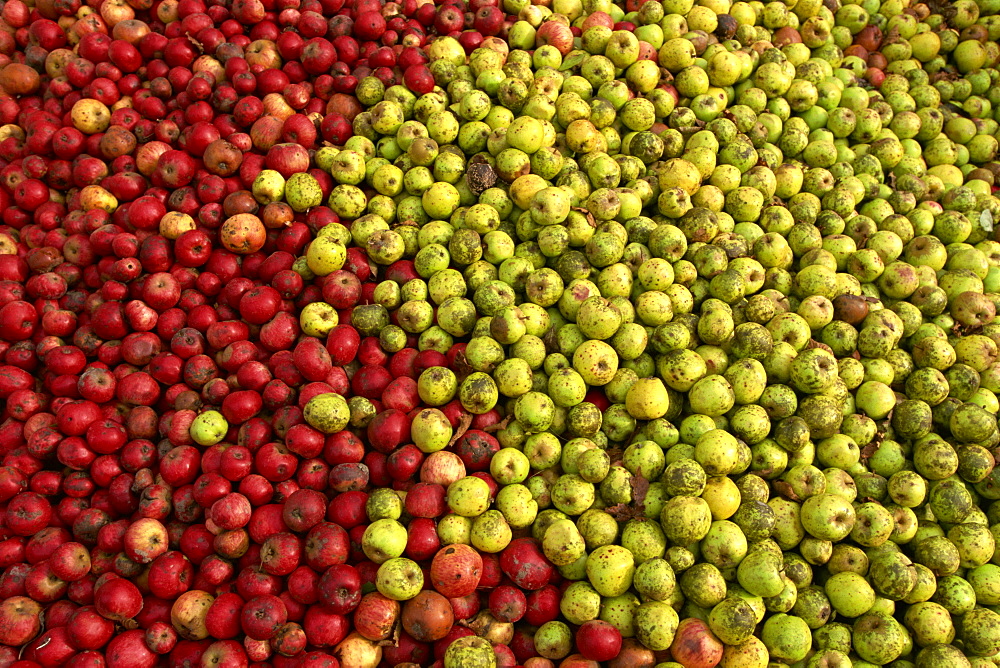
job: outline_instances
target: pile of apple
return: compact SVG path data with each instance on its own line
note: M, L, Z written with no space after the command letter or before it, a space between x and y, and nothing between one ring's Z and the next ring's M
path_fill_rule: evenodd
M381 668L577 668L984 667L1000 662L1000 430L1000 322L999 212L1000 2L671 0L427 1L333 0L4 0L0 19L0 668Z

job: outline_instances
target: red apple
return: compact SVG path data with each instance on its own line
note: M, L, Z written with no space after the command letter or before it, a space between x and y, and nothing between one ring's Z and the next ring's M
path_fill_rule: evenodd
M166 527L156 519L150 518L141 518L130 525L125 535L124 544L125 553L132 560L143 564L148 563L167 551L169 538Z
M382 640L389 637L395 627L400 615L400 603L390 599L377 592L373 592L364 596L355 611L354 616L355 630L365 638L372 641Z
M23 645L36 636L42 628L41 623L42 606L36 602L24 596L12 596L0 603L0 642L6 645L16 647Z
M674 659L685 666L693 668L714 668L722 659L724 644L716 638L706 622L697 618L686 618L679 623L670 650Z
M479 583L482 567L482 557L471 546L460 544L453 544L443 548L434 556L430 569L430 582L436 590L448 598L459 598L474 592Z
M281 599L274 595L266 594L251 599L244 605L241 614L241 622L244 633L250 638L257 640L268 640L276 634L278 630L287 620L287 610Z
M513 580L515 584L523 589L534 590L542 588L550 581L553 571L553 567L544 556L537 541L529 538L520 538L512 541L501 554L500 564L505 574Z
M583 657L593 661L608 661L616 657L620 653L622 642L622 636L618 629L612 625L602 620L590 620L581 625L576 634L576 645Z
M554 47L564 56L573 48L573 34L569 26L563 24L556 21L546 21L541 24L538 29L536 35L536 45L550 45Z
M266 167L282 174L286 179L295 173L307 171L309 167L309 156L306 148L298 144L292 143L280 143L272 146L268 149L266 159Z

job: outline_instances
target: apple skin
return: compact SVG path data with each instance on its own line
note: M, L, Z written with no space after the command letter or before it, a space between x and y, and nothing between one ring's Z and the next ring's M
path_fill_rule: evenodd
M206 615L206 627L212 637L222 639L234 638L241 632L240 615L244 601L237 593L221 593L211 605Z
M408 538L405 527L395 520L387 519L378 519L365 529L362 540L362 546L365 554L373 561L380 564L393 557L400 556L404 552Z
M155 622L146 629L145 640L148 647L157 654L166 654L173 650L178 640L178 635L175 629L166 622Z
M810 498L808 504L803 504L803 523L806 528L813 536L821 539L838 540L850 533L854 526L856 519L856 512L850 503L843 503L840 496L829 494L820 494Z
M310 643L317 647L327 647L335 645L341 641L350 631L350 623L347 617L331 612L323 606L309 606L305 614L302 624Z
M82 579L90 572L91 566L90 554L84 545L76 542L66 542L55 549L49 559L52 571L57 577L68 582L76 581Z
M150 565L148 573L148 583L150 591L153 595L163 599L172 600L189 589L194 581L194 568L190 560L179 551L168 551L156 558Z
M421 466L420 475L420 482L440 484L446 488L452 483L467 476L466 466L460 457L454 453L445 450L429 454Z
M513 623L518 621L524 616L527 606L527 599L523 591L514 586L506 585L500 585L491 591L488 600L489 609L495 618L502 622Z
M243 644L235 640L229 639L224 639L213 642L206 648L202 657L202 665L213 665L244 666L248 666L248 656Z
M293 143L281 143L273 146L268 150L265 163L268 169L272 169L278 172L286 179L293 174L307 171L309 167L309 156L306 148L299 144Z
M482 7L475 11L474 27L476 31L488 36L494 36L498 34L503 27L504 15L500 8L490 5Z
M412 517L433 519L441 516L447 511L446 498L446 491L444 487L438 484L419 482L412 487L407 494L405 501L405 509Z
M109 619L121 622L135 617L141 610L143 606L142 594L134 584L122 578L117 578L106 581L95 589L94 603L98 612Z
M390 665L397 665L400 663L412 662L422 664L430 662L432 658L432 650L430 644L417 641L408 633L404 631L399 635L399 640L395 646L389 646L384 649L384 658L388 661Z

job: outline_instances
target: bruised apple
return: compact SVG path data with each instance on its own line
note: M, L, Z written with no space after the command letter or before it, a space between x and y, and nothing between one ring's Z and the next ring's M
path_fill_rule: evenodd
M255 215L248 213L242 213L231 217L226 220L219 231L219 240L228 251L242 255L247 255L259 251L263 246L266 240L267 231L261 220Z
M182 638L189 640L202 640L208 637L209 633L206 624L206 618L215 598L205 591L197 590L190 590L180 595L173 604L170 611L171 623Z

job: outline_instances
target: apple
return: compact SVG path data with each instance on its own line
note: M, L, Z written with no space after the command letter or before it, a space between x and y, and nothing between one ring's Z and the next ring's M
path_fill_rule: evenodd
M241 622L244 633L253 640L269 640L277 634L278 630L287 620L287 610L283 601L273 594L265 594L249 599L243 607L241 614Z
M430 569L430 582L436 590L448 598L460 598L473 592L479 584L483 564L482 557L470 545L454 544L441 548L433 558Z
M387 560L379 566L376 578L376 586L379 592L385 596L394 600L403 601L411 599L421 591L424 583L423 573L419 565L413 560L402 557L398 557Z
M296 143L278 143L268 149L265 163L267 168L276 171L286 179L297 173L306 171L309 167L309 156L305 147Z
M536 32L536 46L545 45L549 45L554 47L564 56L572 50L573 46L573 33L568 26L556 21L545 21L538 28Z
M350 666L358 666L358 668L376 668L380 663L383 651L381 646L373 640L366 637L358 631L349 635L336 645L334 653L340 660L341 665Z
M582 624L576 634L576 645L583 657L592 661L609 661L617 656L622 646L622 636L619 630L607 622L597 619L593 619ZM675 653L674 658L680 658Z
M153 668L159 659L157 654L150 650L145 643L145 632L139 629L125 631L115 637L108 645L105 655L106 663L109 668Z
M357 633L368 640L375 641L382 640L389 637L399 618L400 612L400 603L375 591L364 596L355 611L354 616L354 623Z
M420 482L440 484L446 488L450 485L466 476L466 467L459 455L446 451L440 451L429 454L420 468Z
M143 600L139 589L132 583L125 579L116 577L95 588L94 595L94 604L98 612L106 618L121 622L135 617L141 610L143 606Z
M9 646L19 646L23 645L36 636L42 628L41 621L42 606L34 600L24 596L12 596L3 601L0 605L0 641Z
M135 562L144 564L152 561L167 551L169 539L166 527L160 522L153 518L141 518L129 526L124 538L124 547L126 555Z
M349 539L346 531L338 524L331 522L321 522L310 529L306 536L304 548L306 560L309 565L318 571L322 571L331 566L346 563L349 546Z
M227 639L223 639L214 641L205 648L201 658L202 665L214 666L225 665L248 665L248 659L247 652L242 643L235 640Z
M187 591L192 585L194 578L194 568L190 560L179 551L172 550L162 554L154 559L149 568L147 581L151 593L160 598L167 599L172 599Z
M265 540L260 550L261 568L270 575L283 576L288 575L298 567L301 557L302 547L301 540L293 534L286 532L281 532L270 536Z
M114 622L100 615L93 606L82 606L72 615L67 626L71 643L76 647L82 650L97 650L103 647L114 637L115 631Z
M402 555L405 549L407 541L407 535L406 528L396 520L386 518L374 521L365 529L362 539L362 547L366 556L377 564L381 564L391 559Z
M55 549L49 558L50 566L54 575L63 580L69 582L77 581L83 578L90 572L91 566L90 553L83 544L75 542L66 542Z
M337 614L346 615L355 609L361 601L362 595L362 585L360 575L354 567L342 563L332 565L325 571L320 579L318 587L320 600L333 612Z
M176 645L178 639L178 635L175 629L169 624L164 622L159 621L153 623L146 629L145 640L147 647L154 652L158 654L165 654L171 652Z

